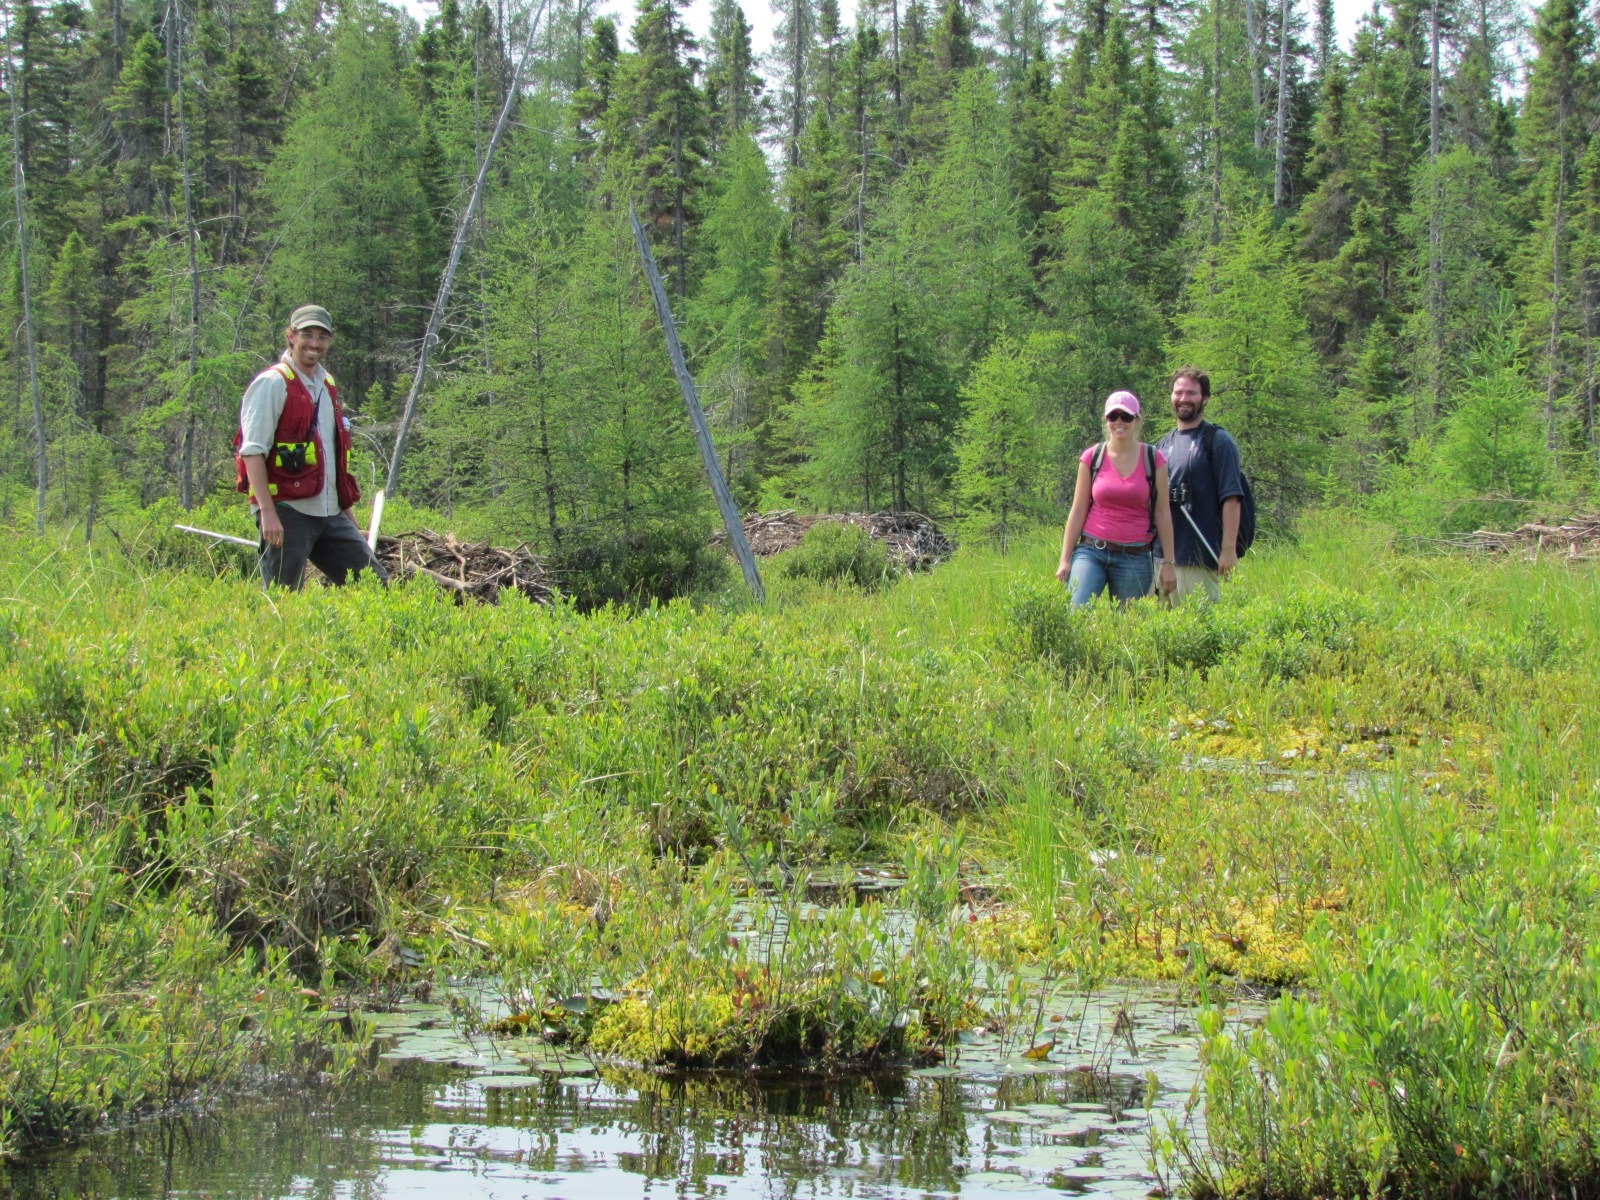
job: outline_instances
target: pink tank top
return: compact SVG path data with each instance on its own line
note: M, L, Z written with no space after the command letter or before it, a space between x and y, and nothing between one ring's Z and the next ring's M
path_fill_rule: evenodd
M1099 473L1092 479L1092 505L1083 530L1087 536L1125 544L1147 543L1153 539L1153 515L1150 509L1150 486L1145 469L1145 453L1141 446L1133 474L1125 479L1119 474L1109 452L1104 456ZM1091 467L1097 446L1090 446L1079 458L1084 465ZM1154 457L1158 467L1166 463L1165 457L1158 449Z

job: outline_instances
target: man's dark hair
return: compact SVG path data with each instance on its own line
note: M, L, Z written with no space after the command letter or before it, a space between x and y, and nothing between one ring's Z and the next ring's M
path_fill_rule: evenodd
M1211 392L1209 374L1198 367L1186 365L1181 367L1174 371L1169 381L1169 390L1179 379L1189 379L1198 385L1203 399L1209 399Z

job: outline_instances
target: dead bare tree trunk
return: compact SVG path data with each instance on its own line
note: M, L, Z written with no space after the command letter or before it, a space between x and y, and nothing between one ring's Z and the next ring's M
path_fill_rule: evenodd
M195 220L188 133L185 110L184 22L180 0L174 0L173 7L176 67L175 92L180 154L180 165L190 289L190 306L187 353L189 383L191 388L197 373L201 292L198 259L199 234ZM186 510L194 508L194 450L198 424L192 394L188 397L185 429L182 449L181 504Z
M1277 96L1276 113L1274 207L1282 211L1286 201L1287 112L1290 4L1289 0L1280 0L1280 41L1277 72Z
M48 476L46 433L38 369L36 337L33 317L29 257L25 170L23 160L18 79L7 50L5 82L10 101L12 134L14 200L23 316L23 326L34 420L37 487L36 527L39 534L44 534ZM11 24L8 13L6 32L9 47Z
M1560 449L1557 416L1559 407L1561 374L1560 365L1563 283L1562 243L1565 235L1565 172L1564 168L1565 148L1564 140L1561 149L1563 160L1558 166L1557 188L1551 224L1552 257L1551 270L1551 310L1546 350L1546 394L1545 411L1547 444L1552 452Z
M1438 168L1441 144L1440 43L1439 0L1430 0L1430 127L1429 158L1431 175L1429 229L1428 299L1432 348L1431 385L1432 420L1437 421L1442 414L1444 385L1444 288L1442 258L1442 211L1443 190Z
M455 276L477 213L493 159L518 96L527 66L533 56L539 21L545 10L547 0L540 1L532 16L526 41L494 128L482 157L466 208L461 217L424 335L415 372L402 415L387 472L386 493L391 498L398 493L399 472L407 439L422 389L432 348L438 341L441 324L453 290Z
M1220 115L1222 56L1221 37L1222 33L1221 0L1212 0L1211 111L1210 141L1212 154L1211 171L1212 210L1209 242L1212 247L1219 246L1221 237L1222 177L1222 141Z
M1263 108L1260 65L1258 59L1259 35L1255 0L1245 0L1246 29L1248 45L1247 60L1251 83L1253 140L1256 151L1264 149L1264 124L1262 118Z
M798 166L800 161L799 145L804 123L806 90L805 83L805 50L810 16L809 9L810 0L790 0L789 25L791 59L789 64L791 93L789 124L788 164L792 168Z

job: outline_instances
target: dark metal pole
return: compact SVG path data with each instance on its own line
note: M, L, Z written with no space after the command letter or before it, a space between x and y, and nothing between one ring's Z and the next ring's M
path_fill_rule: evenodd
M630 219L635 240L644 266L656 309L666 340L669 355L693 425L702 460L710 480L729 540L739 561L746 582L758 601L765 601L766 593L734 500L722 472L699 398L696 383L687 366L662 279L642 225L634 208L630 203Z

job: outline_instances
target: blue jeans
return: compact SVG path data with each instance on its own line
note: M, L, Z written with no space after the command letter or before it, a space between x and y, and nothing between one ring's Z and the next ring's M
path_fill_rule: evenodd
M1149 553L1116 553L1081 543L1073 550L1068 584L1073 606L1086 606L1109 587L1113 597L1121 602L1136 599L1150 593L1154 575L1154 561Z

